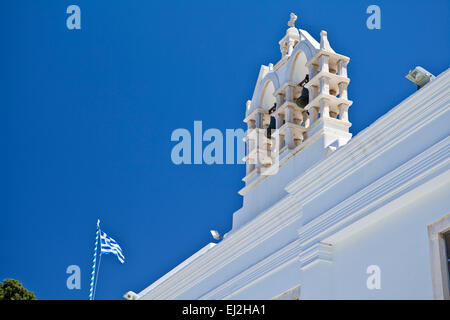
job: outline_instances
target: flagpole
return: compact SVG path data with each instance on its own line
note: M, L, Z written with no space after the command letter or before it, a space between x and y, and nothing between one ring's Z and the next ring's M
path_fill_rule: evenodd
M101 260L102 256L101 249L100 251L98 265L96 275L94 287L93 294L93 300L95 299L97 283L98 281L100 268L101 264Z
M92 270L90 287L89 300L93 300L93 296L94 282L96 270L96 263L97 255L98 241L100 230L100 221L98 218L97 225L96 236L94 253L93 264Z

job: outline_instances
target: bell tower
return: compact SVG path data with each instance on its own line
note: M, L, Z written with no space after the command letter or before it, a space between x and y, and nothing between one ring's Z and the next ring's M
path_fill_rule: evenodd
M295 27L297 16L291 13L287 31L279 42L281 54L281 58L275 65L261 66L254 92L251 100L247 101L245 121L248 129L245 140L247 145L246 166L245 187L238 192L244 196L244 206L240 211L262 209L263 205L255 205L255 198L261 199L263 190L272 189L277 196L270 195L275 202L283 193L285 185L315 164L326 159L331 152L344 145L351 139L348 111L353 102L348 99L347 89L350 81L347 74L348 57L335 52L330 45L326 31L320 31L320 42L316 41L307 31ZM266 197L263 202L267 204L272 201Z

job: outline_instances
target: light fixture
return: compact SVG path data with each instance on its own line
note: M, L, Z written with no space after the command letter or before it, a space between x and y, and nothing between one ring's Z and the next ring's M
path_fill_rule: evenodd
M212 235L215 240L220 240L222 237L219 233L218 231L214 230L210 230L211 235Z
M134 292L132 291L128 291L123 297L128 300L136 300L138 299L138 295Z
M415 84L416 84L418 89L422 88L425 85L431 80L436 77L427 71L423 68L419 66L417 66L414 70L410 70L408 74L404 77L410 81Z

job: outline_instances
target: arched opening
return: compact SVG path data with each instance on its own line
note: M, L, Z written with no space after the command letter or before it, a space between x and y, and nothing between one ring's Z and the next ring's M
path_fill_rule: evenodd
M266 110L270 110L274 105L276 101L276 100L274 96L275 88L272 82L273 81L268 81L264 86L260 102L260 107Z
M275 118L270 115L276 108L276 99L274 95L275 89L273 82L269 80L264 86L263 91L261 96L261 100L260 107L264 109L269 111L269 115L267 118L266 116L263 126L267 130L266 137L270 139L273 129L274 131L276 126L275 123Z
M308 104L309 100L309 92L304 86L309 80L308 75L309 77L309 71L306 65L307 61L307 57L303 51L298 51L294 58L291 68L290 73L290 80L298 85L294 91L294 98L296 102L299 107L304 108Z
M295 56L293 64L292 64L290 77L291 81L298 84L299 83L305 79L305 77L308 73L308 68L306 67L307 59L305 54L303 51L299 51Z

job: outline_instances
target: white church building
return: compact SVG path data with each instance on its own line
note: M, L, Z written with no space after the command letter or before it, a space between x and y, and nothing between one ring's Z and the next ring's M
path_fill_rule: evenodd
M319 42L306 31L295 27L296 16L292 14L286 34L279 42L282 56L276 64L261 67L252 99L247 102L244 121L248 126L246 141L247 148L245 185L239 192L243 197L243 207L233 214L232 229L217 243L210 243L138 294L132 295L131 299L449 299L450 205L450 150L449 69L419 85L418 90L353 138L350 132L352 100L347 92L350 82L347 66L350 58L334 51L327 38L327 32L321 31Z

